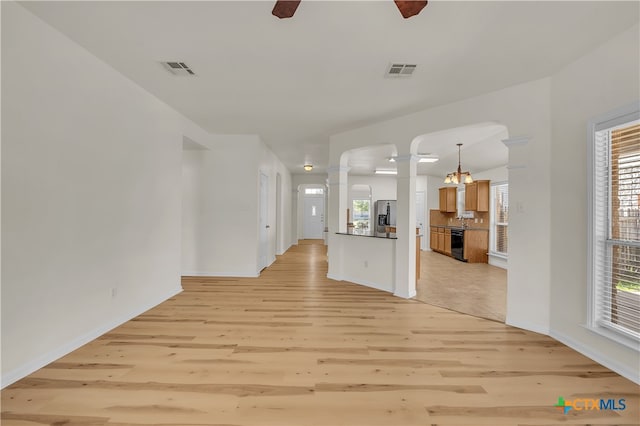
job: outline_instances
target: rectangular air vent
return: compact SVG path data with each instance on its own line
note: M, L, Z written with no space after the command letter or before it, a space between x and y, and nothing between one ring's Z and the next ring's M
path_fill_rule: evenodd
M183 76L195 76L195 73L183 62L176 62L170 61L172 62L162 62L163 66L170 72L174 75Z
M418 65L414 64L390 63L385 76L388 77L408 77L412 75Z

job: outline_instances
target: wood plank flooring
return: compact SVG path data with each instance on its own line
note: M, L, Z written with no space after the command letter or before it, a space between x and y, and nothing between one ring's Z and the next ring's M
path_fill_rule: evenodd
M639 424L639 387L548 337L435 307L353 284L327 280L325 246L307 242L291 249L257 279L207 278L183 278L184 292L2 391L2 426L53 425L194 425L361 426L394 425L474 425ZM561 395L566 400L577 398L625 398L625 411L597 410L571 410L566 414L554 405Z
M507 278L507 271L491 265L480 263L464 263L447 256L431 251L421 251L421 276L416 285L416 299L437 306L482 318L490 319L504 323L506 318Z

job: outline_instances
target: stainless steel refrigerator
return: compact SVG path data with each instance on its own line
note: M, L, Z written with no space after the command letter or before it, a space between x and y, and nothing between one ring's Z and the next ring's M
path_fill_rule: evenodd
M384 233L386 225L396 227L396 200L378 200L375 204L375 214L374 218L375 222L375 229L377 233Z

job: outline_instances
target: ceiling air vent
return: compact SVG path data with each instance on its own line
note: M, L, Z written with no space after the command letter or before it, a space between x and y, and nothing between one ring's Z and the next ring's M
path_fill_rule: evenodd
M195 73L183 62L162 62L163 66L170 72L175 75L180 76L195 76Z
M416 64L408 64L394 63L390 63L385 76L388 77L408 77L412 75L415 70L417 66Z

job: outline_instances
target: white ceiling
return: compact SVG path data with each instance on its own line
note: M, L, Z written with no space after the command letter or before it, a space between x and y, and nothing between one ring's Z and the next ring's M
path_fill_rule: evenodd
M369 2L303 1L292 19L280 20L270 15L274 1L84 2L22 2L24 6L125 75L212 133L258 133L294 174L306 163L314 163L314 172L324 172L328 159L328 138L329 134L547 76L638 21L639 2L475 1L431 1L421 14L405 21L391 0ZM417 63L419 67L410 79L383 78L389 62ZM184 61L197 73L195 78L171 76L158 62L162 61Z

